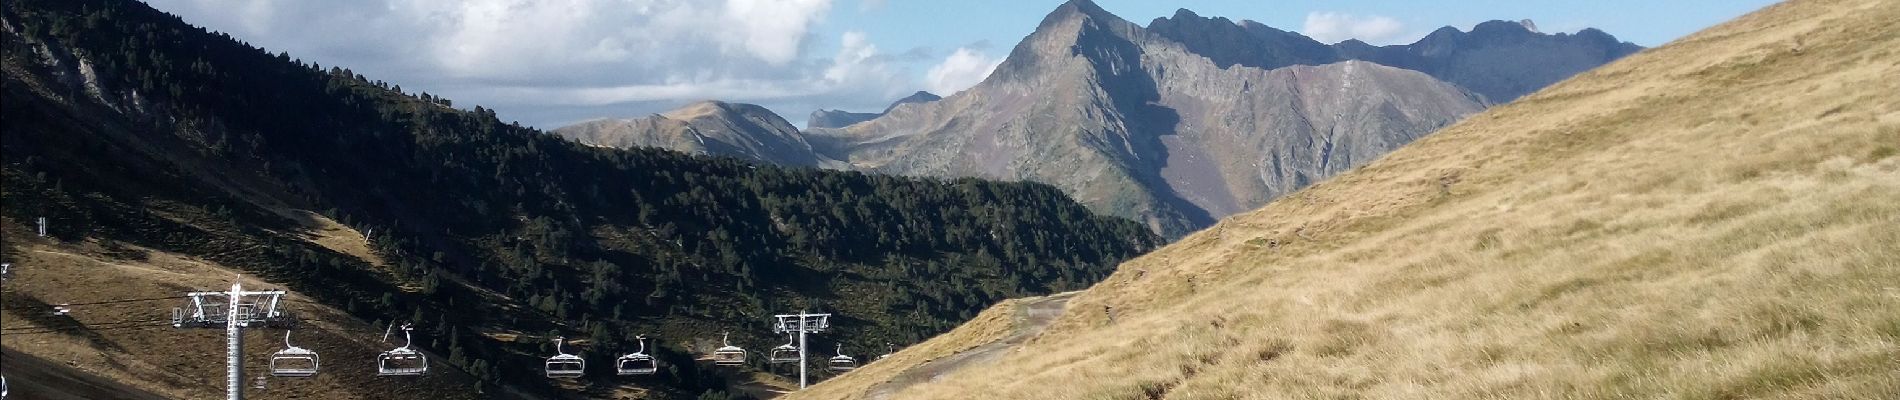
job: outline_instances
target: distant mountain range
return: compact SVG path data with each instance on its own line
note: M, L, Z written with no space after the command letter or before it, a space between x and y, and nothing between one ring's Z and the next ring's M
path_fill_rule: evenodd
M891 109L879 114L818 111L804 133L744 123L703 122L697 136L732 143L715 146L680 139L679 130L638 120L598 121L554 131L585 143L609 146L655 146L776 163L904 175L1038 181L1054 185L1099 212L1138 219L1165 236L1178 236L1361 164L1493 104L1505 102L1642 49L1590 28L1575 34L1542 34L1528 22L1491 21L1464 32L1447 26L1410 45L1374 46L1354 40L1332 45L1254 22L1202 17L1185 9L1143 27L1116 16L1087 0L1073 0L1052 11L984 82L950 97ZM601 125L620 124L607 136ZM761 150L745 144L787 147Z
M557 134L586 145L617 148L652 147L671 149L691 154L733 157L782 165L794 166L842 168L843 164L815 151L798 128L777 114L757 105L703 100L669 112L638 118L593 120L557 129ZM808 123L812 128L838 128L874 119L901 105L936 101L942 98L928 92L920 91L895 102L881 113L859 113L837 110L821 110L813 113Z
M904 104L925 103L941 100L940 96L924 91L918 91L909 96L899 99L884 110L877 113L860 113L837 110L821 110L813 112L808 120L807 128L838 128L843 127L877 118Z
M1149 31L1182 44L1191 51L1209 58L1223 68L1233 65L1270 69L1293 65L1317 65L1349 60L1365 60L1389 66L1419 71L1484 96L1493 103L1505 103L1576 74L1644 49L1640 46L1622 41L1593 27L1574 34L1542 34L1529 19L1515 22L1495 20L1478 24L1469 33L1450 27L1441 28L1410 45L1374 46L1358 40L1349 40L1329 46L1297 33L1284 31L1246 20L1236 23L1220 17L1206 18L1182 8L1171 18L1158 18L1149 24Z
M556 133L581 143L594 146L622 148L641 147L660 147L693 154L729 156L792 166L820 166L823 158L815 153L797 128L778 115L760 106L712 101L704 101L665 113L640 118L595 120L561 128Z

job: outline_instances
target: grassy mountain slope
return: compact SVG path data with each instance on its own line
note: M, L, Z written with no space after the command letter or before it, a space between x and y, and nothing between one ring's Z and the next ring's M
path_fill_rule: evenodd
M1799 0L1782 3L1593 71L1461 122L1355 170L1241 215L1121 266L1116 274L1077 297L1053 327L994 364L968 369L897 394L899 398L1086 399L1475 398L1900 398L1900 271L1900 97L1900 4L1878 0ZM856 398L864 393L832 389L856 379L849 375L792 398ZM970 341L956 333L935 340Z
M155 400L164 398L119 384L115 381L26 354L8 352L0 355L0 361L9 366L8 390L9 398L14 397L53 400Z
M168 325L171 308L182 305L182 291L227 288L239 270L204 259L107 240L64 242L34 237L29 224L7 223L6 259L19 268L5 286L5 347L9 356L7 374L21 398L153 398L143 393L183 399L221 398L224 393L224 337L221 329L177 329ZM319 351L324 370L311 379L263 378L263 390L252 387L265 375L269 354L283 348L282 330L252 329L246 334L247 395L254 398L370 399L428 395L448 399L475 399L475 377L451 368L439 368L431 375L418 378L374 377L374 355L401 344L381 342L382 326L353 318L343 310L314 303L312 297L293 291L284 304L307 321L292 337L293 344ZM41 358L78 372L47 371L26 375L11 357ZM245 286L256 290L284 285L247 276ZM53 304L72 304L70 317L50 316ZM92 303L162 298L168 299L100 304ZM72 376L95 378L64 381Z
M487 382L550 394L538 371L555 335L581 339L574 350L603 367L643 332L658 337L666 372L636 384L658 390L659 397L690 397L724 385L725 378L691 359L729 329L736 344L760 350L777 343L764 326L769 313L805 309L838 312L837 332L815 342L825 348L840 340L859 354L917 340L952 327L998 299L1072 289L1103 278L1113 264L1154 246L1157 239L1136 223L1094 215L1050 186L962 180L922 180L760 165L653 150L628 151L587 147L499 120L490 109L456 110L450 101L250 46L129 0L4 2L4 140L0 140L0 211L13 223L48 217L60 241L112 243L203 260L279 283L364 321L413 321L443 362ZM588 390L607 390L628 381L597 378Z

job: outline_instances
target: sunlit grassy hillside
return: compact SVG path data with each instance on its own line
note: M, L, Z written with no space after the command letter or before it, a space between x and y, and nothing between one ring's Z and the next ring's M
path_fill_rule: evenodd
M1121 267L1114 276L1078 297L1054 326L999 361L908 388L893 397L958 399L1603 398L1900 398L1900 126L1900 3L1887 0L1803 0L1780 4L1605 67L1459 123L1360 169L1215 226ZM860 378L848 375L792 398L848 398L863 395L838 386Z

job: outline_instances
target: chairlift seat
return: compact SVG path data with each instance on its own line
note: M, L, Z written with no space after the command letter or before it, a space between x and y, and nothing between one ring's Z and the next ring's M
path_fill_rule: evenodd
M745 364L747 354L744 349L730 344L729 339L729 332L722 334L722 344L725 346L715 349L713 356L714 365L721 366L736 366Z
M850 356L842 355L838 355L829 359L827 369L838 372L844 372L856 369L858 365L856 360Z
M714 355L714 365L729 366L743 365L746 360L746 351L740 347L728 345L715 350Z
M772 363L791 363L799 361L799 356L797 347L789 344L774 347L769 354L768 361Z
M292 347L273 354L269 362L270 375L281 377L310 377L317 374L320 366L318 353L297 347Z
M585 371L585 360L577 356L566 354L560 354L549 358L546 362L546 376L551 379L562 379L577 378L583 376Z
M620 376L643 375L650 375L657 372L657 362L653 357L645 353L645 345L646 337L642 335L636 337L640 348L635 352L621 356L615 361L616 374Z
M585 374L585 360L578 356L566 353L563 348L565 338L555 338L557 355L547 358L545 365L545 374L548 379L560 379L579 378Z
M292 345L289 340L290 332L285 331L285 348L272 354L269 363L270 375L281 377L307 377L314 376L318 371L320 366L318 353L313 351Z
M427 357L418 352L405 347L381 353L378 358L378 376L418 376L426 374L428 370Z
M827 369L837 372L843 372L853 370L857 368L858 364L855 358L842 354L842 344L839 344L836 356L830 358L828 361Z
M616 364L617 375L623 376L638 375L650 375L657 372L657 363L651 356L641 353L633 353L621 357L617 359Z

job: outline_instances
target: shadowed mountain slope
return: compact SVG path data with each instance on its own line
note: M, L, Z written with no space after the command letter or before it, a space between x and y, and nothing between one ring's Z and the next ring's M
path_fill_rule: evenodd
M0 3L4 119L0 119L0 216L4 216L6 260L41 260L13 240L34 218L48 217L58 246L107 246L106 258L138 266L140 251L201 261L279 285L360 321L415 323L419 348L436 354L437 384L407 389L448 398L491 397L506 393L610 396L631 386L663 400L723 390L766 363L721 369L693 361L729 330L734 344L760 350L782 342L763 325L771 313L819 308L839 315L832 328L851 335L829 336L814 345L859 350L922 339L952 327L998 299L1075 289L1103 278L1114 264L1154 247L1159 239L1135 222L1096 215L1049 185L958 179L918 179L756 164L655 149L620 150L585 146L502 120L486 108L458 109L437 95L410 93L336 66L317 66L204 30L137 2L118 0L25 0ZM661 374L636 380L615 378L596 367L586 380L551 382L540 375L554 337L571 338L567 351L606 367L642 334L655 338L648 350L664 363ZM160 365L191 355L134 352L129 358L86 357L90 370L122 368L108 363ZM210 289L106 279L80 273L69 284L143 288L158 292ZM703 114L761 115L743 106L710 103L666 117L691 122ZM393 385L359 387L370 399L408 396ZM149 307L127 316L149 320L170 309ZM784 126L780 120L738 118L762 126ZM80 318L81 338L101 320ZM61 247L49 251L92 256Z

